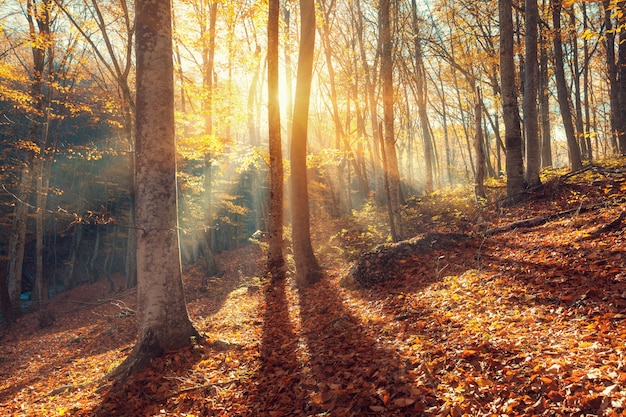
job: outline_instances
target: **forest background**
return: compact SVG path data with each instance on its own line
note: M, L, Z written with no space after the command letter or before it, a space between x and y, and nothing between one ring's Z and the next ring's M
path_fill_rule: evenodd
M505 195L496 202L503 207L516 204L541 187L552 167L570 167L576 174L586 170L621 176L619 161L609 169L585 164L626 152L626 82L626 49L623 42L623 4L619 2L566 2L517 4L502 0L498 4L462 2L427 4L388 2L315 3L315 20L310 19L312 2L273 4L281 35L276 38L264 4L190 1L172 4L173 50L176 110L178 224L181 254L185 265L202 265L206 277L223 275L213 254L247 245L251 240L263 247L269 233L271 271L272 203L269 173L276 163L272 161L272 94L277 95L285 124L277 139L282 148L291 149L292 163L285 162L287 181L310 189L303 200L300 186L292 187L286 212L296 220L306 207L306 218L333 219L366 216L372 211L388 209L388 230L371 224L354 239L346 228L338 228L333 238L346 242L399 241L440 222L443 216L419 214L424 202L438 201L440 210L464 228L480 227L485 205L495 200L485 189L506 183ZM54 316L44 314L50 298L80 285L106 281L110 293L136 286L134 167L136 119L133 4L122 1L105 4L31 0L1 2L3 47L0 52L2 81L2 228L3 278L0 282L0 304L3 321L13 322L26 310L45 310L39 317L41 328L54 324ZM295 61L302 61L306 27L316 34L310 112L305 124L306 175L293 160L300 126ZM442 190L452 190L465 197L462 207ZM294 255L298 267L297 224L294 220ZM398 398L398 407L411 406L415 400ZM278 68L280 91L271 90ZM271 61L280 49L280 62Z
M541 2L534 19L526 19L528 4L481 2L392 3L388 49L379 30L380 8L376 2L357 1L348 3L316 2L317 30L307 160L313 214L327 212L340 217L370 204L381 207L386 199L380 137L384 128L392 173L398 172L403 200L445 188L476 183L508 173L509 197L539 183L539 167L582 166L580 162L624 152L624 87L623 6L622 2ZM1 3L3 47L1 53L2 105L2 257L7 279L2 280L2 308L4 317L26 297L39 304L53 294L123 270L130 288L134 283L132 196L134 81L132 4L122 1L100 5L95 2L5 1ZM217 272L212 253L244 245L253 233L268 231L267 64L267 7L261 2L174 1L173 16L181 251L186 265L204 258L209 274ZM288 149L290 142L299 16L296 2L283 2L280 11L280 100L283 119L282 147ZM392 65L392 125L383 124L385 61ZM511 61L511 72L498 70Z

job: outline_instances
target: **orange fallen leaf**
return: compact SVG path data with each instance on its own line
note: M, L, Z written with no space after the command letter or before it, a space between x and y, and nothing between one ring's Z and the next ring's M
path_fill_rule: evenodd
M406 407L411 405L415 403L415 400L410 398L397 398L393 400L392 404L396 407Z

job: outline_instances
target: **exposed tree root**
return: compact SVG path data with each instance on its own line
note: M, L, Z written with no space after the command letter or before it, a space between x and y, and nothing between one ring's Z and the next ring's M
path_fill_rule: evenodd
M579 241L595 239L604 234L609 232L618 230L623 227L622 223L626 216L626 209L621 212L619 216L609 223L604 225L600 227L596 230L588 235L576 240Z
M580 206L577 208L563 211L546 215L547 216L536 217L522 220L498 227L486 230L480 234L486 236L491 236L496 234L521 228L529 228L538 226L546 223L552 220L572 215L576 215L595 210L602 207L613 206L623 204L626 200L624 197L613 202L602 202L587 206Z

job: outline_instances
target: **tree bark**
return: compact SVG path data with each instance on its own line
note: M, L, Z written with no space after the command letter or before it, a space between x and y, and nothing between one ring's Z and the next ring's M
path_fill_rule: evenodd
M541 161L537 104L539 71L538 70L538 55L537 51L538 39L538 26L539 14L537 0L525 0L525 9L526 13L525 20L525 49L524 90L523 103L524 125L526 153L526 161L525 180L528 187L534 187L541 183L539 176Z
M541 35L539 59L539 109L541 124L541 167L548 167L553 166L551 144L551 127L550 120L549 97L549 78L548 59L547 48L548 48L546 36L542 31Z
M411 11L414 39L415 56L414 58L415 64L418 113L422 129L422 133L424 144L425 170L425 192L430 194L433 190L433 148L432 139L430 133L430 125L426 105L427 90L426 85L426 73L424 65L419 30L416 0L411 0Z
M267 268L273 279L282 279L285 275L285 261L283 251L283 168L280 115L279 88L279 52L279 28L280 0L269 0L268 27L268 127L270 163L270 191L269 214L269 243Z
M612 17L611 0L604 0L604 9L605 17L604 21L605 27L605 48L608 79L610 108L610 119L611 131L610 142L614 154L619 154L619 147L618 142L619 132L623 130L623 122L618 116L619 93L618 84L616 59L615 50L615 34Z
M397 156L395 145L394 116L394 97L393 74L393 46L391 36L391 4L390 0L381 0L379 4L379 36L381 48L381 78L382 82L384 139L385 148L384 149L386 159L389 195L393 221L396 231L396 236L392 236L393 241L397 241L401 239L401 235L400 231L401 227L400 208L401 203L400 188L400 179Z
M507 197L512 198L521 195L525 187L523 174L522 143L517 91L515 81L515 74L513 34L512 5L511 0L499 0L500 33L500 67L502 94L503 117L505 130L507 189Z
M137 68L136 135L136 201L138 296L139 331L137 343L129 356L112 374L119 376L125 376L140 370L154 357L159 356L167 350L176 349L188 344L198 333L193 327L187 313L183 289L178 237L176 189L176 153L174 127L174 95L171 20L171 6L169 1L136 0L137 42L136 46Z
M212 141L213 129L213 105L214 87L213 79L215 55L215 44L218 2L213 1L209 1L209 24L207 36L208 43L204 45L203 52L203 85L206 91L206 98L203 104L203 108L205 113L205 133ZM206 273L213 276L218 270L213 254L214 244L214 240L213 236L214 232L212 225L213 221L213 210L212 191L213 180L212 175L213 155L210 150L205 156L204 161L204 185L205 197L204 206L205 214L204 218L205 230L203 238L202 246L206 263Z
M299 285L313 284L321 278L322 272L312 248L310 233L310 217L306 160L307 148L307 137L310 97L314 54L316 26L315 21L315 6L313 0L300 0L301 28L296 87L292 127L291 162L291 194L293 249L296 268L296 280Z
M482 115L481 96L480 87L475 89L475 132L474 145L476 156L475 183L475 195L478 201L486 199L486 195L484 187L485 169L485 155L483 143Z
M571 168L574 172L582 167L582 162L580 148L576 139L569 100L569 96L564 69L564 62L561 35L561 11L562 9L561 0L556 0L552 3L553 11L553 28L555 32L554 39L555 74L558 100L567 140Z
M618 141L619 153L622 155L626 155L626 31L620 30L618 49L618 61L617 65L618 71L618 105L617 109L618 111L617 118L620 122L618 134ZM619 11L623 14L626 13L626 7L623 3L618 2ZM620 27L624 23L620 22Z

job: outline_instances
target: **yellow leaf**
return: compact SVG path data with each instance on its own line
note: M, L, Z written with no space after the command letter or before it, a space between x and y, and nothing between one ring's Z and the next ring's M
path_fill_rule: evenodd
M490 387L494 385L494 382L490 380L480 377L479 376L476 380L477 385L482 388L486 387Z

